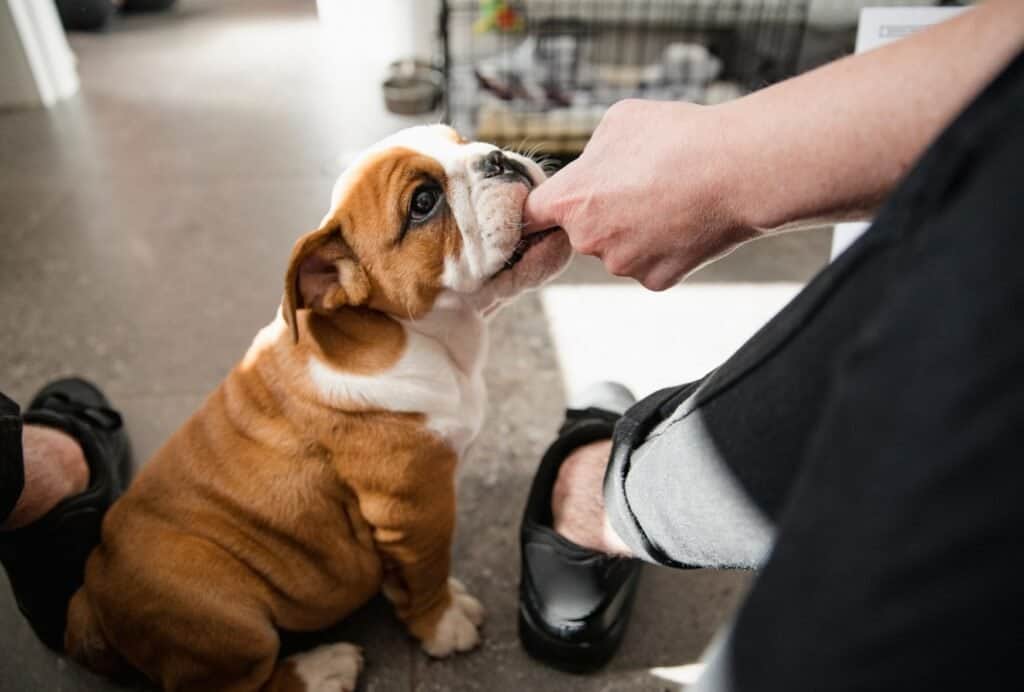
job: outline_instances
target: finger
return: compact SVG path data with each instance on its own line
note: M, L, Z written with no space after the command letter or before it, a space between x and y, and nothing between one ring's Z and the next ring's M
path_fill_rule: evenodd
M600 257L607 271L612 275L626 277L639 278L643 274L646 267L652 264L652 259L638 254L635 248L620 243L611 245Z
M545 182L531 192L528 196L524 205L523 214L524 232L530 232L537 231L561 225L557 216L552 193L548 192L550 182Z
M566 206L558 204L567 189L571 189L570 182L574 168L572 162L542 183L529 194L524 205L523 220L527 232L536 231L563 225L562 211Z

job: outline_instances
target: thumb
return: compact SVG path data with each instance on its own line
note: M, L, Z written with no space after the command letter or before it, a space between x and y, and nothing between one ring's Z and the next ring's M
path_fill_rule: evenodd
M523 208L523 217L524 229L526 233L542 230L562 225L562 217L560 213L562 206L558 204L565 188L564 180L568 171L568 167L560 172L543 182L528 195Z

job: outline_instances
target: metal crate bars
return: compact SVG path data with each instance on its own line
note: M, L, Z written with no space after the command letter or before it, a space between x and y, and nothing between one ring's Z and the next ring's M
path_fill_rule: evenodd
M445 71L447 120L466 135L503 146L532 147L551 154L572 155L580 151L610 103L632 97L711 103L727 100L795 73L807 14L807 0L569 0L453 0L442 3L441 32Z

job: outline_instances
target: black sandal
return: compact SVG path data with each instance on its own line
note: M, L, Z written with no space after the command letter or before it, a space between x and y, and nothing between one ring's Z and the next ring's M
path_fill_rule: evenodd
M84 492L64 499L45 515L27 526L0 534L0 560L7 572L19 608L40 639L53 650L62 652L68 602L83 582L85 560L99 542L101 521L107 510L127 484L131 468L131 450L121 417L98 388L80 378L69 378L50 383L38 393L23 416L24 423L53 427L72 436L82 448L90 473L89 485Z

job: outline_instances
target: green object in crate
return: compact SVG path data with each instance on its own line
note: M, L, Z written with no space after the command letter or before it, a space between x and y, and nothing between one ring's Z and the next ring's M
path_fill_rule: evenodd
M525 27L525 18L523 12L506 0L480 0L480 16L474 24L474 30L479 33L494 31L509 33L522 31Z

